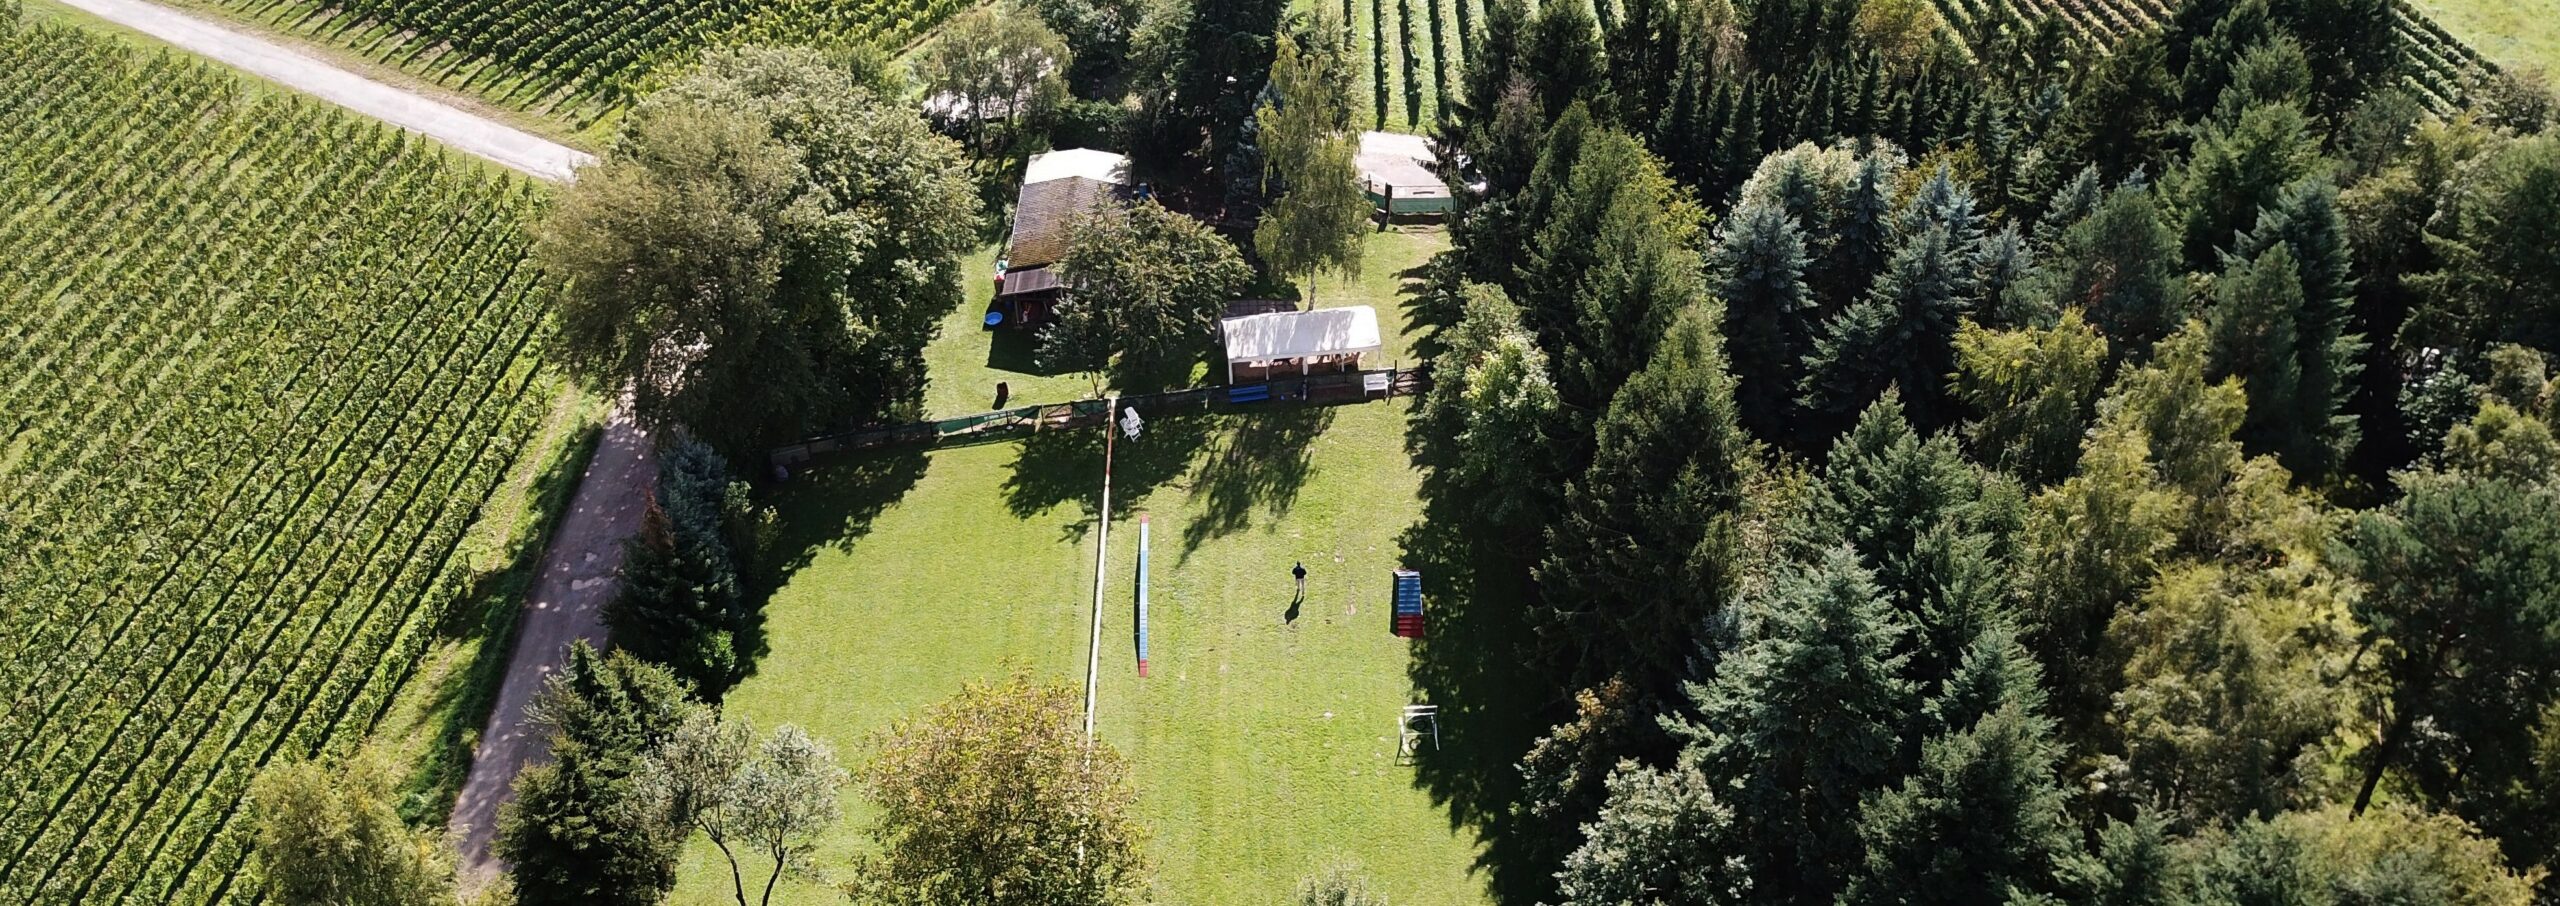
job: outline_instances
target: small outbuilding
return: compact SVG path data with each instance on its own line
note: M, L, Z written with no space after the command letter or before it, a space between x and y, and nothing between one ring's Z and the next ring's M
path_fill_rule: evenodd
M1073 224L1080 218L1130 196L1129 158L1112 152L1089 149L1069 149L1034 155L1028 164L1015 209L1012 232L998 270L995 298L990 307L986 326L1029 327L1053 321L1055 302L1065 287L1053 267L1066 256Z
M1429 139L1416 135L1372 131L1362 133L1359 151L1355 159L1364 190L1380 215L1390 220L1401 217L1445 217L1453 208L1451 192L1436 171L1439 159Z
M1223 319L1221 327L1230 384L1288 376L1355 371L1362 369L1362 356L1382 350L1381 334L1375 310L1367 305L1257 314Z

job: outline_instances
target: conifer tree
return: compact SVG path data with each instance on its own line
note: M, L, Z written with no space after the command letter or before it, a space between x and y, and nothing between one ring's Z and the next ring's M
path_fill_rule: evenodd
M2062 754L2050 721L2022 705L2011 702L1964 729L1926 742L1919 769L1900 786L1866 802L1857 822L1866 855L1838 903L1848 906L1871 904L1968 906L2053 890L2057 866L2078 848L2055 773Z
M1862 156L1831 229L1835 237L1825 251L1817 287L1830 310L1837 311L1858 299L1880 275L1894 251L1892 192L1898 169L1889 151L1875 151Z
M527 768L514 780L515 798L503 808L495 850L510 865L515 901L530 906L584 904L643 906L658 903L673 885L683 837L640 805L636 774L642 763L683 721L689 707L679 680L664 669L620 652L601 656L582 641L574 644L563 670L549 678L534 705L535 724L549 736L552 762Z
M1719 295L1724 303L1724 329L1736 378L1741 423L1760 438L1784 438L1795 428L1795 398L1804 356L1809 348L1813 302L1803 275L1810 259L1797 221L1775 204L1747 202L1734 211L1710 264L1721 280Z
M2214 261L2216 250L2234 248L2241 234L2253 228L2260 210L2274 207L2287 187L2313 172L2320 162L2318 141L2306 116L2297 108L2281 103L2250 108L2231 125L2208 124L2198 137L2190 159L2170 180L2183 213L2183 240L2187 261L2201 263Z
M1966 262L1953 247L1946 227L1933 225L1906 240L1866 297L1827 322L1806 364L1802 398L1807 409L1828 414L1835 425L1845 421L1892 386L1900 386L1914 423L1931 428L1947 423L1950 414L1945 403L1944 377L1954 370L1952 341L1962 315L1969 283Z
M2034 251L2015 223L2010 223L1985 238L1977 247L1974 257L1973 292L1969 314L1976 323L1998 327L2022 327L2047 325L2057 314L2049 300L2039 298L2026 290L2034 277L2036 266Z
M2279 244L2252 260L2234 261L2215 284L2216 300L2206 315L2212 377L2239 377L2248 396L2248 413L2239 435L2249 451L2275 454L2290 467L2299 469L2325 442L2317 433L2327 421L2305 411L2299 395L2301 353L2296 327L2302 316L2303 296L2290 250Z
M2361 438L2360 426L2350 409L2360 383L2368 345L2355 317L2356 284L2348 239L2337 205L2337 190L2328 179L2310 178L2289 186L2275 206L2260 213L2256 227L2240 239L2235 254L2252 260L2279 243L2291 252L2301 284L2303 304L2295 329L2299 363L2296 397L2305 429L2318 440L2284 462L2296 474L2316 480L2336 475Z
M1695 741L1694 764L1714 789L1731 789L1736 843L1755 882L1750 899L1763 903L1829 902L1839 893L1847 872L1864 861L1853 821L1863 797L1891 782L1900 744L1898 732L1912 707L1910 686L1900 675L1905 657L1897 653L1906 631L1853 551L1836 547L1809 564L1781 566L1762 596L1745 603L1742 647L1723 659L1711 680L1691 687L1697 722L1681 731Z
M2164 222L2154 191L2126 185L2108 193L2092 212L2063 231L2060 242L2044 260L2038 292L2063 307L2080 307L2111 343L2110 361L2137 359L2182 320L2185 301L2177 234Z
M1733 386L1710 313L1699 305L1677 317L1650 362L1618 392L1596 427L1597 451L1588 470L1566 489L1563 518L1549 531L1548 554L1537 573L1552 613L1551 638L1586 678L1623 675L1647 696L1667 688L1689 654L1696 627L1722 607L1736 578L1731 575L1745 478L1754 457L1734 413Z
M744 484L732 485L724 459L705 444L685 439L663 450L658 484L645 509L640 533L628 544L621 590L603 612L616 644L642 658L668 667L706 698L715 700L743 676L748 653L740 650L740 641L755 619L741 573L741 556L752 552L733 549L751 515Z

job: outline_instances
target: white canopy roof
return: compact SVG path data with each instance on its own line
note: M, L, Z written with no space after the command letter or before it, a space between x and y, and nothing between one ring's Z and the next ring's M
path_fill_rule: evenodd
M1386 195L1391 189L1394 196L1401 198L1446 197L1447 190L1440 177L1428 167L1438 161L1428 139L1417 135L1370 131L1362 133L1359 152L1355 159L1366 189L1373 194Z
M1222 326L1228 363L1241 363L1329 355L1374 352L1383 348L1375 310L1367 305L1296 312L1279 312L1224 319Z
M1024 180L1025 186L1057 179L1079 177L1120 185L1128 184L1129 159L1123 155L1107 151L1079 148L1054 151L1034 155L1028 163Z

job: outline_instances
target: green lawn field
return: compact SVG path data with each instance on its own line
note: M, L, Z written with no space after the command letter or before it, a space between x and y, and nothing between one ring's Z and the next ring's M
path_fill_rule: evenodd
M1155 418L1138 441L1117 443L1105 586L1097 733L1129 757L1160 873L1158 903L1276 903L1303 877L1334 861L1357 862L1398 905L1487 903L1477 840L1396 757L1395 715L1415 698L1412 643L1388 633L1389 573L1405 560L1400 537L1421 517L1420 478L1404 448L1409 399L1341 406ZM1082 689L1091 623L1103 433L1091 428L976 446L893 453L820 467L775 490L792 563L766 611L765 654L725 707L761 726L797 723L858 761L866 737L895 717L1015 668ZM1017 401L1039 392L1083 396L1084 378L1016 372L973 322L987 291L977 286L928 355L936 374L928 405L939 416L985 408L994 380L1011 379ZM1361 277L1320 284L1317 304L1373 304L1391 334L1386 360L1415 361L1401 293L1414 269L1446 243L1439 233L1378 234ZM730 901L726 866L706 840L695 841L673 903L710 905ZM1135 585L1141 518L1151 545L1151 677L1136 676ZM848 790L848 816L816 854L821 870L840 870L863 845L861 801ZM842 903L820 877L787 880L777 903ZM1292 564L1308 566L1308 596L1293 608Z
M2507 67L2535 67L2547 70L2560 69L2560 0L2414 0L2415 4L2449 32L2492 61Z
M1401 904L1483 903L1483 882L1470 873L1477 849L1395 760L1394 716L1412 697L1407 642L1387 633L1388 573L1399 564L1398 534L1418 516L1417 477L1403 452L1404 401L1261 414L1164 418L1116 453L1114 514L1105 584L1098 733L1130 757L1162 872L1162 903L1266 903L1327 861L1355 859ZM899 455L817 470L798 479L781 507L793 545L807 552L766 610L769 652L727 705L761 726L796 722L851 756L888 719L1015 667L1081 687L1094 569L1093 495L1100 477L1100 431L1088 429L1022 441ZM1150 523L1152 677L1135 675L1134 578L1141 515ZM728 897L724 866L697 840L674 903L717 904ZM842 865L859 844L859 809L819 851L821 865ZM1303 560L1310 571L1308 599L1291 614L1290 565ZM832 893L809 882L791 885L790 903L830 903Z

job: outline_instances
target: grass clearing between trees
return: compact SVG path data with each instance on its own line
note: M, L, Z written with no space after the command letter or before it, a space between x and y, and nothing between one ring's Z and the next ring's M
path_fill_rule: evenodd
M1483 880L1470 874L1476 847L1395 759L1394 714L1411 699L1408 642L1388 634L1388 571L1399 564L1398 534L1419 516L1418 479L1403 451L1405 400L1329 408L1155 419L1140 440L1117 448L1100 690L1099 735L1129 756L1167 902L1266 902L1336 858L1356 859L1399 905L1485 903ZM789 721L856 757L867 734L904 714L1020 665L1043 679L1082 687L1094 561L1093 512L1102 456L1100 430L1091 428L1011 442L888 456L816 470L794 481L779 504L791 550L807 552L766 610L768 653L726 706L766 727ZM1150 678L1135 676L1133 584L1140 513L1152 520ZM707 842L695 841L674 903L715 905L728 897L725 869ZM820 845L819 864L840 867L862 846L863 807L849 794L849 819ZM1307 598L1291 623L1291 566L1304 560L1310 572ZM832 892L803 881L783 903L840 903Z
M1330 407L1159 417L1115 451L1097 733L1128 756L1159 871L1159 903L1270 903L1331 862L1353 860L1399 905L1487 903L1476 840L1396 758L1395 714L1414 697L1413 643L1389 634L1389 571L1404 563L1401 535L1421 517L1420 480L1404 449L1409 399ZM893 719L1017 667L1081 690L1087 654L1103 435L1091 427L984 445L896 452L816 468L774 493L783 526L788 580L764 610L766 654L725 706L764 727L794 722L858 761L867 736ZM970 271L971 294L927 353L934 375L927 409L942 417L986 409L996 380L1011 380L1015 405L1088 396L1083 375L1037 376L1020 372L976 325L988 293L982 272ZM1446 235L1425 231L1374 233L1359 277L1323 279L1315 305L1372 304L1391 331L1378 364L1416 362L1403 291ZM705 906L729 901L726 866L708 842L695 840L672 903ZM1141 514L1151 521L1150 677L1136 676L1134 586ZM864 847L867 807L848 789L848 818L821 842L816 862L838 872ZM776 902L830 905L842 898L813 879L797 879ZM1292 615L1291 566L1308 566L1308 595Z

